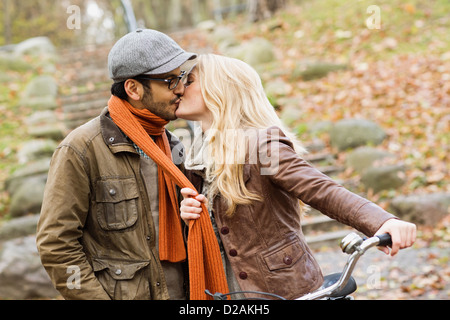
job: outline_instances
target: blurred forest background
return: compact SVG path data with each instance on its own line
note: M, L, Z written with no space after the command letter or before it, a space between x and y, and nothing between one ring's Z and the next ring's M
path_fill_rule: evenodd
M171 35L184 49L195 52L216 52L241 59L252 65L260 74L269 99L284 122L293 129L308 148L307 160L354 192L366 197L400 217L419 224L419 238L413 249L402 251L394 264L375 256L367 263L383 267L379 286L374 290L360 286L357 297L373 299L449 299L450 290L450 0L98 0L0 0L0 298L18 298L52 297L51 290L42 293L44 279L34 288L28 283L20 286L24 274L44 276L32 237L38 217L50 158L59 141L74 127L99 114L108 99L111 82L107 75L106 63L109 50L117 39L137 27L157 29ZM334 272L339 264L328 251L320 260L320 253L329 248L337 248L336 239L342 238L341 228L312 212L304 220L303 228L325 272ZM187 124L176 120L170 129L176 130ZM364 269L355 272L364 282L368 275ZM25 248L29 243L31 255Z
M34 36L48 36L56 46L79 45L111 41L127 32L126 8L128 4L133 7L138 27L146 27L166 32L170 32L195 26L200 22L211 18L221 22L224 17L234 17L241 12L249 12L249 19L255 21L266 17L285 5L286 0L189 0L134 0L130 1L112 0L60 0L56 1L46 0L29 1L19 0L0 0L0 19L3 23L0 27L0 45L16 43ZM82 18L82 27L76 33L66 27L67 15L67 8L74 5L79 6Z

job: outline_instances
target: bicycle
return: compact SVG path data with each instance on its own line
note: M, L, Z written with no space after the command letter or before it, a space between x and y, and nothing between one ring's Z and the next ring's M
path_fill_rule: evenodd
M293 300L317 300L321 299L328 300L353 300L352 293L356 291L357 287L356 281L351 275L360 257L369 249L378 246L388 246L392 245L391 237L388 233L364 239L357 234L353 232L342 239L340 245L343 252L350 255L342 272L328 275L324 277L324 281L321 287L317 290ZM205 289L205 293L211 296L216 300L227 300L227 297L234 294L247 293L262 295L281 300L287 300L279 295L264 292L254 291L246 291L232 292L224 294L220 293L212 293ZM263 300L266 298L247 298L243 300Z

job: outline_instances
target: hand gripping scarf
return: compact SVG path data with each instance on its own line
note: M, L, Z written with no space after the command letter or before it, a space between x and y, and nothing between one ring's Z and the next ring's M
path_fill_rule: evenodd
M175 184L182 188L186 187L195 190L192 184L176 166L172 161L170 147L165 130L165 126L168 122L146 110L139 110L134 108L127 102L113 95L108 102L110 115L117 126L140 148L158 165L159 215L159 250L160 260L174 262L180 262L186 260L186 253L183 238ZM188 257L190 292L190 299L195 300L211 299L204 293L205 289L215 292L228 293L228 288L218 243L206 207L202 204L202 213L199 219L190 221L188 239ZM155 142L149 135L156 136Z

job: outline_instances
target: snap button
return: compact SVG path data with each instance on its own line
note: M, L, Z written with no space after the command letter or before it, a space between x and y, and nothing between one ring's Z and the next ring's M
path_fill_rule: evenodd
M246 272L240 272L239 275L240 279L244 280L247 279L248 275Z
M229 255L232 256L232 257L237 256L237 251L235 249L231 249L229 252Z
M111 189L110 188L109 193L111 196L115 196L116 194L116 190L115 189Z
M116 275L120 275L122 272L122 270L121 269L117 269L115 272Z
M224 236L225 235L229 234L229 228L227 227L223 227L221 228L221 232Z
M292 257L288 255L289 256L285 256L283 259L283 262L287 265L293 264L292 263Z
M114 137L110 137L109 140L110 143L112 143L116 140L115 139Z

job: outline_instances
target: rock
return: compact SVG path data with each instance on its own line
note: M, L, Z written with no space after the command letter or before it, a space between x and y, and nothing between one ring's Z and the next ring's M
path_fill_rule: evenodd
M418 224L430 226L435 226L442 219L450 213L450 193L437 193L433 194L415 195L403 196L399 196L393 199L390 204L390 211L402 219Z
M58 92L58 87L55 79L49 75L43 75L35 78L28 83L22 95L20 103L22 106L40 110L44 109L44 110L48 109L53 110L58 106L56 99Z
M27 99L23 99L21 100L21 104L22 106L30 108L34 110L53 110L57 108L58 107L58 103L57 102L56 97L50 96L44 96L40 97L35 97Z
M39 176L35 177L31 177L25 180L17 189L14 193L11 198L11 203L9 212L12 217L20 217L30 213L39 213L41 209L43 199L46 180Z
M302 111L298 108L291 106L286 106L282 111L280 115L280 118L285 125L290 126L301 118L302 115Z
M238 46L233 46L229 47L224 50L224 54L234 58L239 59L249 64L255 68L264 64L270 62L274 61L275 57L274 49L272 43L265 39L256 37L250 40L250 41L243 43Z
M321 139L317 138L313 138L305 147L307 151L313 153L323 151L326 147L326 143Z
M53 111L49 110L41 110L43 111L38 111L34 112L24 120L27 126L31 126L43 124L48 123L57 123L58 119L56 115Z
M28 236L4 242L0 251L0 299L21 299L44 298L54 298L60 295L53 286L48 275L43 267L36 247L35 236Z
M48 37L34 37L36 38L31 38L24 41L16 45L14 49L14 55L26 55L41 56L39 57L46 56L53 56L56 54L56 50L54 46Z
M265 63L271 62L275 59L275 55L273 46L271 42L266 39L257 37L250 40L245 46L244 57L244 61L255 67Z
M4 54L0 54L0 70L4 71L8 71L25 72L34 68L32 65L24 61L22 57L17 57L10 55ZM9 74L8 77L10 77Z
M386 165L388 166L373 167L366 169L364 173L362 174L361 181L367 189L372 189L376 193L383 190L395 189L403 185L406 181L405 174L405 169L403 165Z
M45 124L29 127L28 128L28 134L36 138L45 138L52 139L58 141L63 139L65 134L64 133L64 128L62 124L56 123L48 123L50 124Z
M352 168L358 172L361 173L372 166L376 161L389 157L391 158L395 156L388 152L384 151L371 147L367 147L363 146L356 149L348 153L346 160L346 165Z
M17 153L18 162L22 164L28 163L32 161L37 160L41 158L46 158L51 157L58 145L54 140L48 139L38 139L32 140L26 142L22 145Z
M37 224L39 219L39 214L32 214L34 215L29 215L7 221L0 225L0 242L3 241L34 234L36 233Z
M25 122L27 126L27 130L30 135L36 138L46 138L58 141L63 139L65 135L65 127L62 121L59 120L54 112L49 110L43 110L35 112L26 118Z
M16 170L13 174L6 179L5 184L5 188L10 194L14 194L18 187L23 184L25 180L31 177L36 176L40 177L42 179L46 179L50 165L51 158L44 158L36 161L28 163L27 165L21 168Z
M229 28L225 26L216 26L214 30L211 34L211 40L218 46L219 50L219 51L223 51L230 47L238 45L238 42L232 29Z
M328 73L348 69L348 65L342 64L331 63L323 62L299 62L294 68L291 75L292 79L296 79L300 78L305 81L309 81L325 77Z
M55 79L48 75L43 75L35 78L29 82L24 91L23 99L28 99L38 97L49 96L56 97L58 93L58 87Z
M204 20L206 21L199 22L197 25L197 29L208 32L213 32L216 27L217 24L216 23L214 20Z
M333 126L333 123L330 121L318 121L320 122L316 122L309 125L309 131L313 136L317 136L322 134L325 133L329 133L331 130Z
M292 86L289 84L281 80L276 80L268 82L265 86L265 91L268 96L276 96L276 97L289 95L288 94L292 91Z
M276 98L276 102L275 106L278 106L282 108L282 109L287 108L300 108L304 99L300 96L294 96L288 95L286 96L277 96ZM270 101L270 99L276 97L271 97L271 94L267 94L268 97ZM293 88L289 88L290 92ZM266 93L267 93L267 89L265 89ZM267 87L267 83L265 86Z
M386 138L386 134L382 128L372 121L361 119L346 119L336 122L330 131L330 141L333 147L337 147L339 151L366 145L378 145Z

